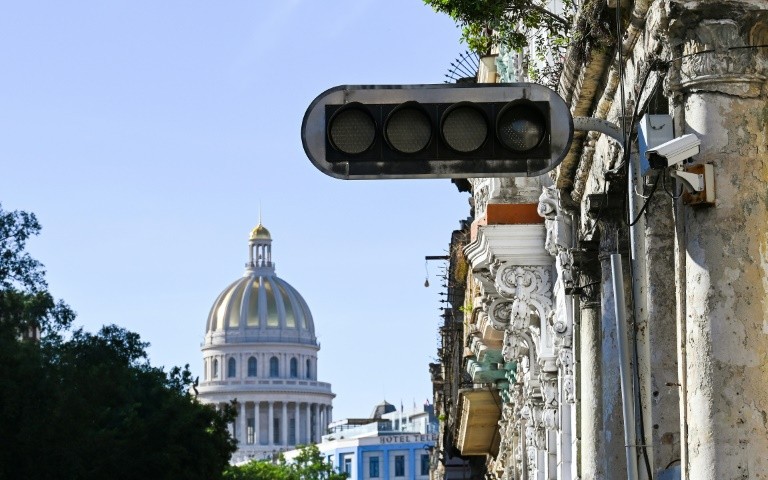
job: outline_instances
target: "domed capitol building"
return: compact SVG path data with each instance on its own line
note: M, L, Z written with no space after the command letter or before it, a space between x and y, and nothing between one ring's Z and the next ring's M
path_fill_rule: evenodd
M261 222L252 230L249 241L249 255L244 275L225 288L214 302L207 320L205 338L201 349L204 361L204 374L198 389L200 402L223 405L237 399L238 415L231 430L238 443L238 449L231 459L234 464L254 458L264 458L277 452L291 449L298 445L320 441L332 419L332 393L330 383L318 382L317 355L320 348L316 338L313 318L305 301L295 288L276 275L271 251L272 237Z

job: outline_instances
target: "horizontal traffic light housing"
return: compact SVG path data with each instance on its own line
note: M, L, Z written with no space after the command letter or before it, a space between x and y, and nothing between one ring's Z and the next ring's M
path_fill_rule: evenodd
M573 123L568 107L554 91L537 84L513 84L340 86L327 90L313 101L305 114L302 126L302 139L305 151L315 166L330 176L347 179L398 178L457 178L503 176L536 176L553 169L561 162L568 150L572 139Z

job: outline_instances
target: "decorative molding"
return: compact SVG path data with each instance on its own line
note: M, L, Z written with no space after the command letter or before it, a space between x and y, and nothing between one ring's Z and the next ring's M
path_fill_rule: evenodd
M758 49L740 48L748 45L742 34L743 25L731 19L718 19L716 20L703 20L696 28L691 30L691 37L685 42L680 73L680 87L689 90L715 91L745 97L755 97L760 95L762 86L766 80L765 63L760 61L761 55Z
M531 310L535 310L540 318L547 318L552 308L551 268L547 266L533 266L505 265L496 272L495 285L498 292L502 297L513 300L512 315L530 317Z
M573 373L573 365L574 361L573 356L573 351L569 348L561 348L558 352L558 356L557 363L560 368L560 372L563 392L564 393L565 401L570 404L576 404L575 389L575 381Z

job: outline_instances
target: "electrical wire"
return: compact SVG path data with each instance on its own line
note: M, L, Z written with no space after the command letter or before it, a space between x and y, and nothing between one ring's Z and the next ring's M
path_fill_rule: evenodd
M649 459L645 445L645 434L644 423L642 418L643 406L642 396L640 393L640 376L639 372L638 343L637 339L638 333L637 318L633 314L633 336L632 341L633 349L634 375L635 397L637 400L637 406L636 410L640 412L639 430L641 447L648 478L649 480L653 479L652 471ZM630 277L632 284L635 281L634 262L629 261L630 273ZM630 288L630 299L633 305L635 304L634 292L634 288Z
M657 188L659 183L659 177L663 175L660 172L656 177L656 178L653 184L647 200L646 200L638 213L636 218L630 222L629 219L630 212L629 212L628 208L625 208L625 214L624 218L626 226L634 226L640 219L645 211L648 207Z
M590 231L585 234L584 237L591 237L598 225L602 215L604 206L607 204L608 193L610 184L610 180L606 180L604 189L603 196L599 205L597 214Z
M675 61L703 54L712 53L716 53L718 49L708 49L683 55L676 57L664 62L668 65ZM761 44L759 45L754 45L736 46L730 47L723 49L719 49L721 51L723 50L727 51L736 50L749 49L768 48L768 44Z
M633 184L630 177L631 172L630 166L630 150L628 146L639 110L640 101L639 101L655 63L650 64L645 74L639 90L638 97L635 102L629 130L626 129L626 104L624 86L624 78L621 38L621 2L617 2L616 9L617 54L619 66L619 77L621 102L623 149L622 153L623 161L622 167L625 169L628 186ZM637 319L633 314L633 341L634 371L639 388L639 371L637 359ZM642 215L649 205L652 197L658 185L658 174L655 182L636 219L627 225L631 227L638 222ZM649 480L653 478L652 472L646 447L641 447L641 450ZM624 200L626 213L623 217L629 220L628 196L634 194L633 189L628 188ZM641 417L640 426L640 443L636 435L635 442L641 445L645 445L645 434L643 422ZM638 388L635 388L635 396L638 400L638 406L642 416L642 399ZM630 277L633 284L635 280L633 272Z
M662 185L665 192L674 200L675 200L679 199L682 195L684 190L683 189L681 185L681 188L680 193L676 195L671 192L667 189L666 180L666 176L665 174L662 178ZM660 175L662 174L661 172Z

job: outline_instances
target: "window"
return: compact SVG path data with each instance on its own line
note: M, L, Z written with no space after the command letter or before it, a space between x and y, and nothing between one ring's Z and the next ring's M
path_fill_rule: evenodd
M255 419L253 418L248 418L247 421L247 435L246 443L249 444L254 444L255 442Z
M345 457L344 460L343 473L346 473L347 475L351 475L352 471L352 459L349 457Z
M404 455L396 455L394 458L395 468L395 472L394 477L405 477L405 459Z
M422 454L421 457L421 462L420 475L424 476L429 475L430 467L430 458L428 454Z
M270 377L278 377L279 375L279 362L277 357L274 356L270 358Z
M379 478L380 474L379 473L379 457L371 457L369 460L369 477L372 478Z
M296 358L295 357L290 359L290 377L293 378L297 378L298 376L298 362Z
M218 378L218 367L219 369L218 359L214 359L212 365L212 378Z
M250 357L248 360L248 376L251 377L256 377L257 375L257 361L255 357Z
M296 439L296 419L292 417L289 421L288 444L291 445L295 445L297 444Z
M276 444L280 444L280 419L279 417L275 417L274 419L273 417L273 443Z
M307 379L311 379L312 378L311 369L311 363L310 359L307 359L306 362L306 377Z
M229 358L228 361L227 372L227 376L228 378L232 378L236 376L236 362L235 358Z

